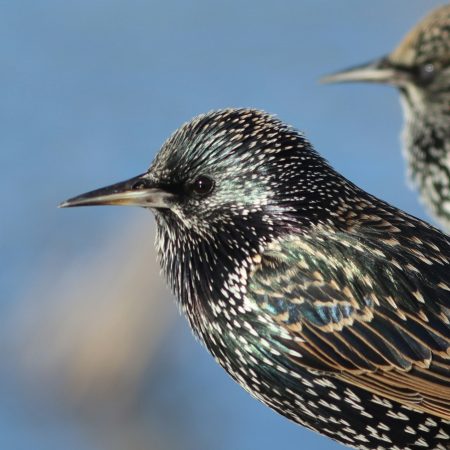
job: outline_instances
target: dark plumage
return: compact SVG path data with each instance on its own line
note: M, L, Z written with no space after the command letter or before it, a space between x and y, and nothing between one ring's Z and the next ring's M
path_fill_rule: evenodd
M346 70L324 78L326 82L362 81L386 83L396 86L400 92L405 118L405 126L403 134L405 154L408 168L408 175L414 186L419 190L421 199L430 213L446 230L450 232L450 4L434 11L411 30L396 49L387 56L365 65Z
M61 206L77 206L98 204L135 204L153 209L158 226L157 245L161 266L195 334L203 341L220 365L250 393L281 414L309 428L355 448L400 450L427 448L446 450L450 441L450 239L431 226L366 193L332 169L300 133L264 112L247 109L226 109L202 115L181 127L163 146L149 170L136 178L68 200Z

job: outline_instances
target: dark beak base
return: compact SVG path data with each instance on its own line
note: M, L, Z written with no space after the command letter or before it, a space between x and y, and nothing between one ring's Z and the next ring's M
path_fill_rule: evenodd
M320 83L327 83L358 82L367 82L393 84L395 85L400 84L405 80L405 72L398 69L391 63L388 57L384 57L371 61L368 63L352 67L321 78Z

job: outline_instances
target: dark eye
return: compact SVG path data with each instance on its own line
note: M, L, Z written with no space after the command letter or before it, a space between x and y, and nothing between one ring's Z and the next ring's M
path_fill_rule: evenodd
M421 65L418 70L418 76L420 83L425 85L429 83L434 79L436 72L436 68L434 64L432 63L426 63L422 65Z
M204 195L208 194L213 190L214 186L214 181L210 178L206 176L198 176L193 183L192 188L195 193L200 195Z

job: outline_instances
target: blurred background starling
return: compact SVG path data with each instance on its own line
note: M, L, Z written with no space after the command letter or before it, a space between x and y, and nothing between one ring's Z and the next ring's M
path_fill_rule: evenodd
M152 209L157 221L157 245L161 266L193 330L223 368L251 394L287 418L350 446L362 449L410 450L424 448L446 450L450 441L450 239L431 226L366 193L335 171L311 146L302 134L266 113L249 109L226 109L199 116L177 130L163 146L149 170L135 178L70 199L60 206L109 205L136 205Z
M446 231L450 231L450 4L435 10L410 31L394 51L383 58L325 77L323 82L342 82L355 81L385 83L395 86L399 89L405 118L403 137L404 152L408 168L408 176L414 186L419 190L421 199L430 213L442 226Z

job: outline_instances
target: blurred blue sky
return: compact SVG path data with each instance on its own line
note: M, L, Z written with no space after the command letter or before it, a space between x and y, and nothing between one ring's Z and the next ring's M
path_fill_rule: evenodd
M304 131L319 152L354 183L417 216L426 217L413 192L406 187L399 141L401 113L396 92L392 88L362 85L321 86L316 81L324 74L383 55L396 45L408 29L429 10L443 2L416 0L380 0L376 2L308 0L272 1L262 0L218 2L205 1L83 0L0 1L0 44L2 100L0 107L0 189L3 193L0 226L0 293L3 327L45 266L64 266L67 262L86 258L112 236L119 241L130 222L149 222L148 240L154 240L150 215L138 210L106 208L60 211L55 206L67 197L142 173L164 140L182 123L198 113L229 106L250 106L265 109ZM158 389L149 388L141 402L150 412L154 403L159 409L148 414L149 419L163 425L180 416L173 433L181 437L184 449L242 450L294 449L299 448L332 449L340 446L285 421L252 399L226 376L191 336L183 319L179 318L168 332L158 353L158 364L148 372ZM35 419L42 411L30 411L11 370L0 370L0 449L98 449L97 444L64 414L40 422ZM200 439L189 445L188 436L193 433ZM9 345L5 334L2 347Z

